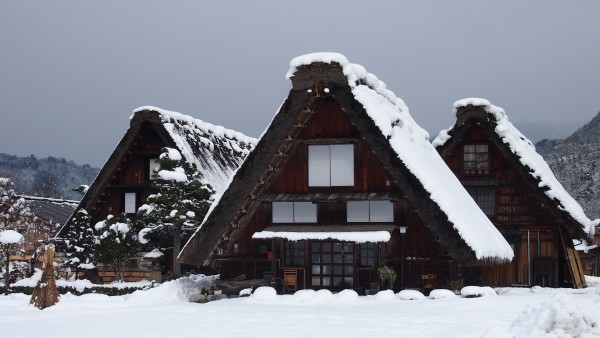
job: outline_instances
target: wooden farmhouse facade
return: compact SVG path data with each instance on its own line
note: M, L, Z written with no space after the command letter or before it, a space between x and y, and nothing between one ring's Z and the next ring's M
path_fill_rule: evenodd
M477 206L428 141L427 133L414 122L405 105L374 76L338 54L318 53L293 59L288 76L293 84L289 95L254 149L245 160L220 198L216 201L204 222L180 253L179 260L186 264L210 266L220 273L222 279L238 278L282 280L290 290L304 288L337 290L352 288L360 291L368 289L377 281L376 268L385 265L394 269L398 276L395 288L421 288L424 274L436 275L438 287L444 287L447 281L466 278L472 283L480 281L478 266L510 261L513 255L511 247Z
M158 167L157 160L164 146L177 149L187 161L195 164L204 177L217 193L225 186L229 178L252 148L256 140L240 133L207 123L179 113L167 111L156 107L142 107L135 110L131 118L129 128L85 194L71 217L60 230L57 236L64 236L75 214L81 209L85 209L91 217L91 226L111 215L125 214L134 218L138 208L145 203L148 196L153 193L152 184L156 176L150 174ZM172 253L166 252L166 263L171 261L168 257Z
M455 102L456 124L448 130L442 131L433 143L450 168L513 248L515 257L511 263L480 267L484 284L506 286L513 285L563 287L585 287L585 282L582 265L572 243L574 239L586 239L598 222L589 220L577 202L565 191L541 156L536 152L534 147L508 120L504 111L482 99L467 99Z

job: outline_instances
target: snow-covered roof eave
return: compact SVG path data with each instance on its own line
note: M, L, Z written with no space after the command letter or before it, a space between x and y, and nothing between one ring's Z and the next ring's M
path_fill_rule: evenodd
M468 106L469 105L482 107L496 122L495 131L502 141L528 170L530 176L538 181L538 187L542 189L547 196L553 200L557 201L558 207L568 213L574 220L580 224L583 231L590 237L594 235L594 228L600 224L600 219L590 220L585 214L582 208L564 188L561 183L557 180L549 166L542 156L538 154L533 143L522 134L509 120L505 112L502 108L492 105L488 100L479 98L468 98L456 101L453 105L455 115L459 108ZM451 129L442 130L433 142L434 147L442 145L450 138L448 134Z
M337 232L301 232L265 231L261 231L256 233L251 237L254 239L267 239L280 238L292 241L309 240L328 240L328 239L361 243L371 242L375 243L382 242L388 242L391 237L390 231L359 231Z

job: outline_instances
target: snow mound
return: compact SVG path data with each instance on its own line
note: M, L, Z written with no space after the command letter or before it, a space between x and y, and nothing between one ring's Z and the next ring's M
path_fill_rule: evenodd
M304 302L312 300L315 296L316 292L314 290L310 289L303 289L305 290L300 290L296 291L293 295L294 300L298 301L299 302Z
M378 292L374 297L378 300L388 300L395 299L395 295L393 291L394 290L385 290Z
M585 278L586 284L587 282L588 287L600 287L600 277L592 276L587 276L586 274Z
M262 286L258 288L254 291L254 292L250 297L253 299L263 301L268 301L273 300L277 297L277 293L275 289L272 287L266 286Z
M414 290L402 290L396 295L399 299L404 300L420 300L425 298L425 296L420 291Z
M474 297L493 296L497 296L497 294L495 290L490 287L472 286L466 286L461 289L461 294L463 297L470 298Z
M245 288L247 289L243 289L239 292L239 296L248 296L252 294L252 288Z
M505 288L497 288L496 291L498 295L505 296L525 296L530 295L533 293L532 289L528 288L503 287Z
M143 291L142 290L136 291L130 295L124 296L128 300L144 302L174 302L183 301L187 302L192 295L201 293L202 289L209 288L219 276L192 275L188 277L182 277L176 280L166 282L155 288Z
M586 300L576 299L572 296L565 294L558 294L552 299L544 303L532 306L528 306L517 318L511 325L511 331L514 337L596 337L600 336L600 310L597 305L598 297L593 300L588 299Z
M357 292L351 289L345 289L335 295L335 298L342 301L347 302L353 301L357 300L359 296Z
M323 289L316 291L314 296L314 300L321 301L323 301L333 297L333 296L332 292L326 289Z
M31 277L22 279L15 282L11 284L11 286L16 287L34 287L38 284L37 283L41 278L43 271L40 269L36 268L34 271L33 275Z
M456 295L453 291L446 289L435 289L430 292L429 297L429 298L434 299L454 298Z

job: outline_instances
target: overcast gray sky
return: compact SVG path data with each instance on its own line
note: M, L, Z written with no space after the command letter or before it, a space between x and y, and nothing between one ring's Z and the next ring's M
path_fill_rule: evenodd
M453 123L452 106L454 101L467 97L482 97L505 109L510 119L534 140L547 133L549 137L565 136L590 119L600 110L600 1L356 1L160 1L3 1L0 5L0 152L21 155L65 157L81 164L103 165L127 128L132 110L139 106L152 105L186 114L257 137L269 122L291 87L285 77L291 58L307 53L324 51L339 52L377 76L408 105L415 120L433 135Z

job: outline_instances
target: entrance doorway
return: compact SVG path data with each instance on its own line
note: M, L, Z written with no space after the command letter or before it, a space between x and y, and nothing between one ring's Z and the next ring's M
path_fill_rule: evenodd
M354 287L354 262L355 258L354 251L354 244L348 242L326 241L310 241L311 261L311 286L315 288L325 288L334 290L352 288Z

